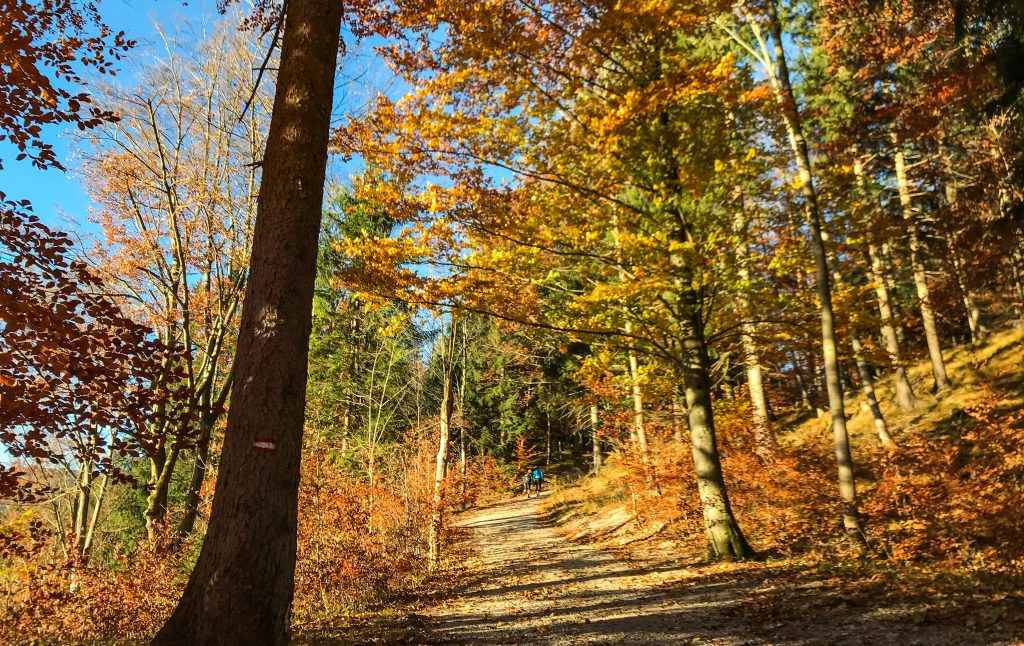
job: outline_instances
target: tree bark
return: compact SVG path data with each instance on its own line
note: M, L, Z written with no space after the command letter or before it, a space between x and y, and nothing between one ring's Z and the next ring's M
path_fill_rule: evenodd
M880 442L886 448L892 450L897 447L888 431L888 427L878 403L874 388L874 379L871 369L863 355L862 346L855 326L855 322L851 320L851 342L855 363L861 382L861 387L873 419ZM838 260L830 253L825 256L835 267L833 274L835 285L843 285L845 280L839 268Z
M919 301L919 309L921 316L933 374L936 391L943 391L950 387L947 375L928 285L917 218L913 210L909 184L907 179L905 159L902 144L894 131L891 135L893 147L897 185L902 214L908 237L913 277Z
M210 453L209 444L211 437L213 421L210 416L203 414L200 420L200 435L198 439L196 453L185 501L185 512L177 528L177 534L179 538L184 538L191 534L198 516L200 500L200 492L207 473Z
M91 475L92 461L87 459L81 465L77 480L77 493L72 526L75 539L75 553L80 559L84 556L91 498L92 479Z
M1012 251L1008 260L1011 268L1011 273L1015 294L1015 304L1014 302L1015 313L1018 318L1024 317L1024 270L1024 251L1021 247L1019 241L1014 241L1012 245ZM1018 231L1017 235L1019 240L1020 233Z
M175 611L153 641L157 644L286 644L289 640L296 547L298 481L304 419L308 345L334 82L343 3L333 0L292 0L288 3L273 114L265 153L252 252L235 365L235 381L209 527L198 561Z
M634 352L628 351L628 361L633 409L633 420L632 435L636 442L638 452L640 456L645 479L651 491L657 496L661 495L660 487L650 455L648 440L646 434L643 396L640 382L638 360ZM627 335L631 330L631 326L627 323L626 329Z
M944 192L950 215L946 229L945 239L950 261L965 308L972 343L982 343L987 334L977 297L970 285L962 252L962 245L956 230L955 216L957 215L959 204L959 183L950 150L945 144L940 143L939 150L944 176Z
M864 551L866 543L858 512L853 464L846 424L845 405L840 377L831 293L830 276L808 146L804 137L799 109L791 86L782 39L782 29L775 0L768 0L766 4L774 50L775 68L767 70L782 113L798 170L806 218L810 227L811 237L810 244L815 263L816 280L821 319L823 361L838 471L839 489L842 502L842 520L848 538L857 551Z
M683 396L679 388L678 383L673 387L672 402L672 418L673 438L675 442L680 443L684 442L684 427L686 424L686 409L682 402Z
M602 466L603 458L599 433L600 423L598 406L595 402L590 405L590 418L592 449L592 472L596 475Z
M899 338L894 323L894 314L891 304L891 297L887 279L888 268L876 246L872 244L867 247L871 266L868 276L875 286L876 297L881 319L880 330L893 373L897 402L903 411L911 411L916 407L917 401L903 361Z
M164 521L167 510L170 483L181 449L173 445L170 449L165 448L167 439L163 439L156 454L150 458L151 475L149 484L150 490L147 500L147 506L144 513L146 523L147 537L150 542L155 541L157 527Z
M816 408L812 401L812 394L805 379L802 365L800 364L798 352L791 350L790 354L799 391L801 401L808 413L814 413Z
M707 539L707 557L709 561L749 558L755 556L755 552L747 542L731 509L717 445L710 393L710 363L701 320L694 293L688 292L686 297L690 318L681 327L683 355L683 382L689 414L689 424L692 450Z
M889 270L884 255L880 254L875 242L869 242L867 248L870 265L867 269L868 278L874 285L879 312L881 319L880 330L892 370L897 402L903 411L910 411L916 407L917 402L903 362L899 339L894 324L895 318L892 306L892 298L889 286ZM869 199L865 172L860 158L855 151L853 169L859 192L866 203ZM872 216L867 217L866 227L871 228L877 215L877 210L872 206Z
M966 315L972 343L978 344L984 342L988 332L983 317L977 296L969 284L966 272L966 264L963 257L961 243L958 236L951 231L945 236L950 263L960 292Z
M444 483L447 472L447 464L451 419L454 408L454 397L452 391L452 367L455 329L453 323L449 333L448 348L446 354L442 359L443 379L441 404L439 414L439 446L436 459L428 539L428 571L435 571L440 562L440 545L443 523Z
M887 425L876 398L871 370L863 355L861 344L858 335L854 332L851 336L851 342L863 392L872 415L880 443L889 450L896 449L897 445L889 433Z
M745 320L740 329L745 371L747 380L748 394L752 407L753 428L756 454L763 461L770 461L775 457L776 443L770 422L767 399L763 381L763 373L757 350L755 339L756 330L754 323ZM750 251L747 239L748 232L747 217L740 211L736 216L735 231L739 239L735 252L739 278L746 286L750 281L750 272L747 265L750 255ZM745 293L741 291L739 297L739 308L743 316L749 316L751 312L750 302Z
M99 477L99 490L92 496L93 500L93 511L86 530L84 540L81 545L81 556L82 562L87 564L93 543L94 536L105 494L108 480L108 476L104 474Z
M545 466L550 465L552 460L552 436L550 414L545 412L546 432L546 445Z

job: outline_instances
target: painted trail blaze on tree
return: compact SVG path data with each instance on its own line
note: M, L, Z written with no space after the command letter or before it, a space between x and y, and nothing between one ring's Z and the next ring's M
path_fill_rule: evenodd
M238 345L235 382L208 531L197 563L178 607L155 639L155 644L283 644L288 642L296 550L297 498L303 429L308 346L335 68L339 44L342 4L336 0L290 0L285 21L280 69L267 145L252 249L250 278L245 297ZM273 453L255 454L253 449L277 444Z

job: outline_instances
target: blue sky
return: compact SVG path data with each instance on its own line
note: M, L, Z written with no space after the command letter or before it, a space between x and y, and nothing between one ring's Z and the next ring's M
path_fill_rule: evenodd
M44 139L54 146L58 157L70 171L66 173L54 170L41 171L32 167L28 160L15 161L18 151L7 142L0 142L0 153L4 166L0 173L0 190L6 193L9 199L30 199L36 213L46 224L62 230L93 231L93 227L86 222L90 202L79 183L74 139L64 127L44 130ZM190 0L187 5L178 0L103 0L98 6L105 22L115 31L122 30L139 44L120 64L114 81L130 85L160 47L156 26L169 33L186 26L195 27L220 19L215 0ZM340 69L337 102L342 112L354 111L368 99L366 95L386 86L385 74L372 55L370 44L366 44L353 53L345 63L348 69ZM342 182L358 168L358 163L342 164L339 159L331 162L331 183ZM346 84L345 78L355 78L354 82Z
M44 130L44 138L55 147L58 157L73 172L63 173L57 170L41 171L32 167L28 160L14 161L18 151L7 142L0 142L0 155L5 167L0 173L0 188L12 199L30 199L36 212L45 223L67 230L70 226L61 220L61 211L80 226L84 223L89 203L73 171L75 166L72 140L63 127ZM138 42L138 51L122 61L118 73L118 79L129 82L137 68L132 66L148 57L135 55L150 51L154 43L156 22L165 26L197 20L204 16L217 16L213 2L191 2L186 6L174 0L106 0L99 5L103 18L114 31L123 31Z

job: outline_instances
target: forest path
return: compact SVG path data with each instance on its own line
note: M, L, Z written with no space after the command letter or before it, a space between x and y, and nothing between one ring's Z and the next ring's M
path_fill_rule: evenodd
M1017 610L991 608L989 599L937 599L930 591L908 598L880 582L858 592L800 567L770 568L755 564L740 570L685 564L666 554L641 565L621 560L607 551L569 542L541 519L541 500L519 498L465 514L457 523L469 530L467 579L458 590L426 611L425 644L510 644L564 646L611 644L714 644L730 646L760 644L810 645L859 644L943 645L950 644L1017 644L1021 634L1011 626L999 626ZM977 606L989 620L979 624L963 615L965 601Z
M688 588L685 593L657 587L658 569L638 568L604 551L570 543L539 518L540 498L519 498L463 516L460 525L471 530L476 557L469 565L472 579L460 592L428 612L435 630L447 643L486 644L548 644L555 645L720 643L725 644L764 643L738 636L744 632L738 619L722 612L739 600L728 590L708 585Z

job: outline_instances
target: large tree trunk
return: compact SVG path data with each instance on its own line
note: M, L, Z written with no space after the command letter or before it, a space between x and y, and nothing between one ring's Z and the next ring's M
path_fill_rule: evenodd
M153 642L157 644L286 644L289 640L290 605L293 597L297 520L297 502L312 301L342 7L337 0L289 0L275 100L264 161L251 258L251 273L245 298L235 364L235 382L208 531L201 552L179 604Z
M752 557L756 554L746 540L734 516L729 500L716 439L710 393L710 364L701 318L694 293L683 294L691 319L682 322L681 333L683 382L689 414L689 423L692 451L707 538L707 558L711 561Z
M950 387L946 371L926 274L917 218L913 210L910 187L907 179L905 159L902 144L894 131L891 136L893 146L896 177L901 210L908 236L913 277L919 301L919 309L922 319L936 390L941 391Z
M815 263L817 290L821 315L822 345L825 379L832 422L835 455L837 460L839 488L843 506L842 517L847 536L856 549L863 550L866 544L858 512L853 464L846 424L845 404L842 390L831 294L830 276L808 146L803 134L800 114L789 78L782 38L782 30L775 0L769 0L766 4L774 50L775 68L767 70L784 119L798 170L806 217L810 226L811 237L810 244Z

